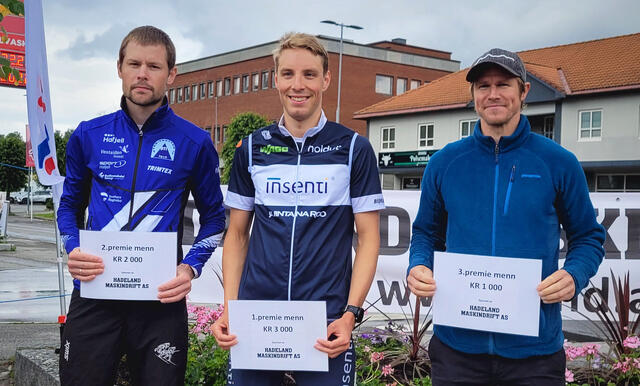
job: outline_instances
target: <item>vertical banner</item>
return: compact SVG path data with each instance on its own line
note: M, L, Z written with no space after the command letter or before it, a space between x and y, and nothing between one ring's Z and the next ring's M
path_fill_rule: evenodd
M27 87L27 100L28 118L31 135L33 156L35 161L35 166L40 183L44 185L55 185L63 180L57 167L57 163L50 102L47 60L41 0L30 0L25 2L26 57L26 65L28 82Z
M35 167L35 162L33 157L33 153L30 133L29 126L27 123L26 128L26 161L25 166L28 167Z

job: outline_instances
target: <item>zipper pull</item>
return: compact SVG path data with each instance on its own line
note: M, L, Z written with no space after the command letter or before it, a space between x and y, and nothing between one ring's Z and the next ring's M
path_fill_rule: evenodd
M515 177L515 175L516 165L514 164L512 168L510 178L510 182L513 182Z

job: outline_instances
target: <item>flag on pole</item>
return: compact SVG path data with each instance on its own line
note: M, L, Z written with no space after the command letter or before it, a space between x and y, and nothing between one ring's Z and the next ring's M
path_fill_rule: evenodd
M33 156L29 126L27 123L26 128L26 163L25 167L33 167L35 166L35 162Z
M32 150L39 182L44 185L55 185L63 181L58 170L50 102L47 60L41 0L27 0L25 4L26 69L27 73L27 104L28 118L31 134Z

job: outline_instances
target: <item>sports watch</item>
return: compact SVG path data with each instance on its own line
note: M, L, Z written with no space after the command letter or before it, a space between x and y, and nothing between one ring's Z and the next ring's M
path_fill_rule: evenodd
M356 323L360 323L362 321L364 314L364 310L363 308L351 305L347 305L344 310L343 313L350 312L354 314Z

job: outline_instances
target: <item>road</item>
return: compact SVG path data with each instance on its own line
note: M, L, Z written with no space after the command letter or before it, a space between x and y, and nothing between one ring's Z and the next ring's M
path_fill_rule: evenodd
M58 293L58 275L55 244L55 230L53 221L27 218L26 205L12 204L7 226L8 242L16 245L16 251L0 251L0 322L56 322L61 308ZM71 278L65 269L65 292L70 293L72 286ZM36 214L45 210L44 206L37 206L33 207ZM68 307L68 296L66 302Z

